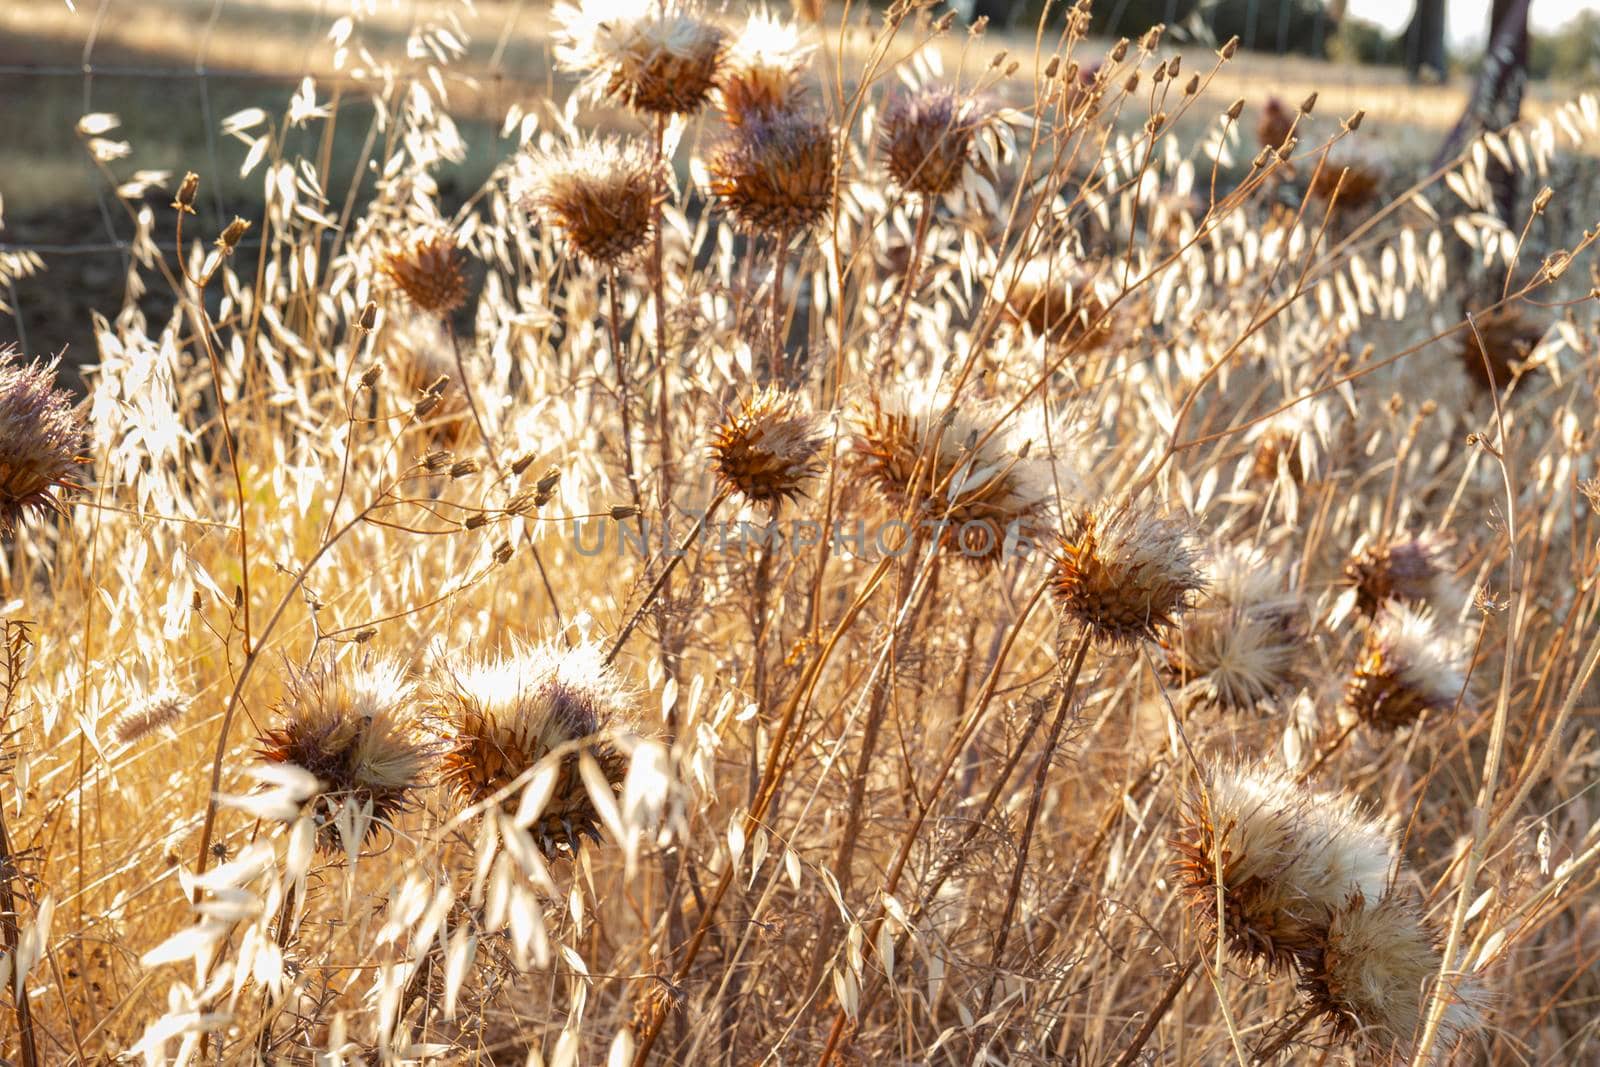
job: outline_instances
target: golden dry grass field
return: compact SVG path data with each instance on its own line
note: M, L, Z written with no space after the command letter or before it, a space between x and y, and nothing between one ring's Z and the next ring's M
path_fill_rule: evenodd
M1084 11L1063 9L1048 34L973 35L929 8L720 10L681 0L313 4L312 0L32 1L0 12L0 483L0 1059L15 1064L1072 1064L1580 1064L1600 1061L1600 410L1598 101L1537 85L1519 125L1477 135L1431 170L1469 87L1205 46L1087 38Z

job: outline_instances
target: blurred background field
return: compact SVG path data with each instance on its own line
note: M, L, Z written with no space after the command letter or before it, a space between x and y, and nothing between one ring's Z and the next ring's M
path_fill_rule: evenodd
M398 86L436 58L407 43L422 26L440 32L435 48L458 40L465 51L448 66L448 100L465 149L462 160L437 172L440 203L450 211L481 184L508 147L501 130L508 111L566 95L573 86L552 68L547 2L483 0L469 13L439 0L400 4L371 0L85 0L9 0L0 11L0 252L36 254L45 269L0 288L0 302L16 308L15 318L0 317L0 342L17 341L29 352L69 352L68 363L81 360L92 342L90 311L115 312L133 226L107 177L90 162L75 125L85 113L115 113L131 154L109 164L119 179L155 178L145 195L170 200L171 177L193 169L207 180L200 224L207 233L260 210L261 171L240 177L248 145L221 132L222 119L249 107L280 111L307 76L317 79L318 105L339 108L342 116L327 144L295 143L322 134L288 130L285 147L327 159L332 188L344 188L363 154L373 106L367 93L339 95L353 68L386 68ZM1243 48L1206 88L1204 103L1191 111L1193 132L1236 97L1247 100L1247 128L1273 96L1294 104L1316 90L1320 107L1306 128L1319 139L1357 108L1367 112L1366 133L1384 146L1399 173L1422 172L1467 101L1485 42L1455 33L1486 2L1448 0L1447 72L1407 73L1407 35L1359 16L1374 5L1326 0L1107 0L1099 29L1134 36L1153 22L1175 21L1167 43L1184 53L1187 70L1206 70L1217 42L1237 31ZM1600 17L1589 0L1535 0L1529 91L1523 114L1532 119L1600 79ZM969 0L955 7L969 19L976 9L1011 13L977 38L950 37L942 45L951 63L982 70L1003 50L1021 66L999 89L1020 101L1032 98L1039 15L1037 3ZM362 16L364 50L336 70L336 27L352 10ZM856 3L846 52L862 48L882 9ZM635 120L618 111L588 120L630 126ZM371 174L355 187L358 198L370 190ZM1559 18L1560 32L1538 32Z

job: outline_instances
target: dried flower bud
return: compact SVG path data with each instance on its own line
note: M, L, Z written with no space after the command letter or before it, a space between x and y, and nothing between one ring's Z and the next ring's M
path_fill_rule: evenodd
M1108 55L1112 63L1121 63L1126 57L1130 42L1127 38L1121 38L1113 47Z
M172 205L181 214L195 214L193 204L197 193L199 178L195 172L186 172Z
M1229 121L1238 121L1246 102L1242 97L1234 101L1225 112L1226 116Z
M439 449L429 453L423 458L422 465L431 473L438 473L448 468L454 461L453 455L449 450Z
M633 517L638 514L638 509L631 505L614 505L609 510L609 514L610 518L616 521L622 521Z
M1231 60L1236 53L1239 46L1239 37L1235 34L1223 45L1219 52L1220 57L1225 61Z
M1532 202L1532 209L1535 214L1542 214L1550 203L1554 195L1552 187L1546 186L1541 189Z
M969 26L969 36L974 37L982 36L985 32L990 19L987 15L981 15Z
M1007 51L1002 49L992 57L989 66L990 70L998 69L1005 61L1007 57Z
M216 241L215 246L226 255L231 255L242 237L251 226L249 221L236 216L228 225Z
M382 376L383 368L381 364L374 363L363 372L359 380L359 388L371 390Z
M1179 54L1169 58L1167 62L1167 69L1168 77L1175 80L1179 75L1181 70L1182 56Z
M464 529L469 530L477 530L488 524L490 517L487 513L481 512L477 512L467 518L462 524Z
M1299 112L1303 115L1309 115L1313 110L1318 98L1318 93L1313 91L1299 104Z
M503 565L509 562L514 553L514 547L508 539L499 543L494 550L493 555L494 562L499 565Z
M514 493L508 500L503 510L510 514L524 514L538 507L533 491L524 489Z
M537 453L533 452L528 452L517 458L510 466L511 473L516 476L521 476L537 457Z
M559 468L550 467L535 485L535 506L542 506L549 501L560 478Z
M1147 54L1152 52L1158 47L1162 34L1163 27L1159 24L1149 28L1141 39L1139 45L1140 50Z
M1128 94L1132 94L1137 90L1140 80L1140 72L1136 69L1129 73L1123 84L1123 91Z
M356 325L358 330L364 333L370 333L375 327L377 322L378 306L375 301L368 301L363 307L358 317Z
M478 472L481 468L481 462L476 459L467 459L455 462L449 469L449 476L453 479L458 479Z
M933 23L933 29L936 34L942 34L948 32L956 16L956 11L948 11Z
M1044 68L1043 75L1045 79L1054 79L1059 71L1061 61L1059 56L1052 56Z
M1201 85L1201 80L1199 74L1193 74L1190 78L1184 89L1185 96L1193 96L1198 93Z
M368 627L357 631L351 637L352 642L358 644L364 644L370 641L377 633L376 627Z
M1349 118L1345 120L1344 125L1346 129L1352 132L1357 131L1360 127L1365 115L1364 109L1358 109Z
M437 407L441 400L440 395L430 393L422 397L413 408L413 416L419 419L425 417Z

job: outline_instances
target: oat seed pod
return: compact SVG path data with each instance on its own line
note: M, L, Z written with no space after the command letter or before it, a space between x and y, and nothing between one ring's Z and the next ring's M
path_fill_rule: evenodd
M519 198L525 210L534 210L558 229L572 252L604 268L618 267L646 245L653 233L655 206L662 195L664 172L644 146L636 142L591 139L529 159L519 179Z
M599 840L599 817L580 774L580 752L589 752L612 787L619 787L628 768L628 758L607 739L628 724L630 702L622 681L595 644L582 644L569 649L555 642L531 646L516 645L506 654L476 660L450 671L432 687L431 702L447 747L441 774L463 805L484 802L557 752L558 768L552 793L531 829L548 856L564 849L575 854L584 835ZM520 799L515 790L502 801L506 810L515 811Z
M464 258L453 236L443 231L435 231L414 238L385 252L380 261L379 270L420 312L440 316L447 315L466 302L467 284L463 268Z
M437 746L425 733L415 705L416 685L407 679L404 667L393 659L375 654L355 663L324 658L303 669L290 668L286 695L280 707L281 724L261 737L259 755L268 762L294 764L315 775L322 790L308 802L319 826L319 847L337 848L336 816L345 802L372 806L367 836L411 806L411 799L437 755Z
M796 395L770 386L743 402L737 411L730 413L712 435L711 454L722 484L751 502L766 505L775 513L785 500L803 496L805 483L826 469L822 451L827 439L820 421Z
M1205 789L1192 792L1182 808L1177 833L1172 837L1174 878L1197 924L1214 946L1219 933L1231 955L1272 972L1285 972L1319 944L1332 915L1355 892L1377 895L1387 883L1392 851L1386 833L1347 796L1314 793L1288 773L1264 766L1225 766L1208 771ZM1218 887L1222 889L1222 918L1218 924Z
M84 440L82 425L69 393L56 387L56 363L19 364L16 348L0 345L0 535L11 533L27 514L64 513L65 508L53 490L75 487L73 476Z
M1432 611L1393 600L1386 602L1368 626L1356 668L1346 685L1343 704L1348 713L1372 728L1390 732L1415 723L1423 713L1449 710L1461 696L1465 682L1462 651L1438 633Z
M551 13L557 27L555 57L560 68L589 73L585 87L591 95L613 99L637 111L654 116L693 114L703 106L715 83L726 48L725 32L702 17L697 6L676 0L584 0L580 4L558 3Z
M717 100L726 121L735 126L796 108L805 92L804 78L812 51L811 47L801 43L799 30L793 23L781 21L765 10L753 13L730 48L717 78Z
M929 196L942 196L956 188L969 161L974 136L982 121L974 99L944 86L931 86L893 96L878 118L878 142L888 173L907 192Z
M790 110L756 118L733 130L711 153L707 162L710 192L745 232L781 236L809 230L821 221L832 204L835 175L834 135L821 116L804 110Z
M1059 540L1052 590L1061 614L1080 623L1100 642L1115 645L1130 645L1158 638L1190 605L1193 596L1205 586L1187 524L1135 505L1107 502L1071 516Z
M1332 915L1325 933L1300 961L1300 990L1335 1042L1357 1050L1365 1063L1408 1058L1424 1027L1429 1002L1442 965L1441 950L1416 901L1397 889L1372 898L1355 891ZM1446 1052L1482 1024L1483 991L1474 981L1460 980L1453 988L1439 1028L1436 1052Z
M1028 444L1015 427L991 433L999 413L983 405L951 405L947 396L903 393L873 397L850 413L853 467L898 516L908 514L918 536L937 537L941 548L978 565L990 564L1043 538L1054 489L1048 461L1030 455Z

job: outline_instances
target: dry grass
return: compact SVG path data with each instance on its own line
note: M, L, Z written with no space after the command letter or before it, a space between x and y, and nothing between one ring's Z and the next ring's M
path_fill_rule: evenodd
M139 234L120 315L97 320L79 471L48 486L64 514L31 503L5 553L0 870L0 1055L25 1064L88 1062L919 1063L1583 1062L1597 1055L1600 854L1594 671L1600 652L1593 444L1599 425L1591 194L1577 181L1600 123L1593 99L1562 106L1470 149L1440 178L1407 188L1403 167L1318 104L1292 153L1257 152L1252 113L1226 115L1224 59L1134 43L1088 92L1062 76L1102 56L1074 34L1027 70L906 10L863 30L804 26L809 107L836 139L820 152L802 122L747 119L738 152L762 166L803 149L804 172L727 166L720 121L631 115L554 96L506 115L489 179L446 214L438 182L468 150L452 116L472 15L453 6L413 32L412 66L341 73L384 120L356 138L378 178L369 202L329 177L333 145L353 116L320 87L284 114L227 118L270 196L231 256L213 246L221 228L143 191L113 202ZM903 78L974 94L981 116L958 187L943 197L905 193L886 171L879 117ZM652 225L550 175L571 142L620 131L677 166ZM708 56L622 19L594 52L615 85ZM1475 319L1509 308L1541 328L1487 376L1468 367ZM88 117L76 136L109 194L142 165L110 119ZM1500 158L1523 173L1522 215L1509 231L1487 211L1486 169ZM1331 156L1383 194L1346 207L1316 175ZM351 47L398 31L382 18L352 24ZM671 100L678 84L624 86L632 100ZM815 168L839 164L818 224ZM164 287L177 310L157 318L141 297Z

